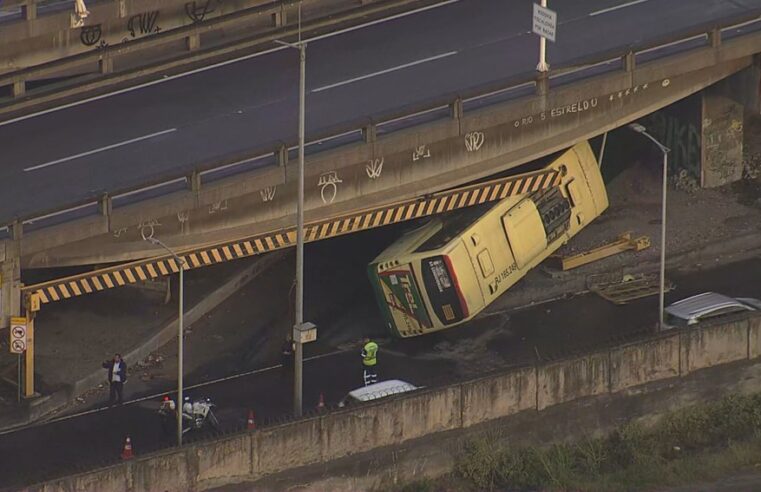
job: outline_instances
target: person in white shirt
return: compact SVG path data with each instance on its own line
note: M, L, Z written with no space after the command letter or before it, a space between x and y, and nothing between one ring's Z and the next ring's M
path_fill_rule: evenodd
M127 366L119 353L116 353L111 361L105 361L102 365L103 368L108 369L108 378L110 386L109 401L109 405L122 404L123 400L123 386L127 379Z

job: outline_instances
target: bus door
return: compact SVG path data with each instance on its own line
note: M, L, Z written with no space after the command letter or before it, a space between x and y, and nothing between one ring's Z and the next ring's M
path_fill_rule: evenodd
M425 330L433 327L420 293L410 264L396 266L391 270L377 273L381 290L391 316L393 325L402 336L408 336L415 333L420 334Z

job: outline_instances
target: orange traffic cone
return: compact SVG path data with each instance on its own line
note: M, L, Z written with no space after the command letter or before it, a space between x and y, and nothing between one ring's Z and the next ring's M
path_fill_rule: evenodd
M250 410L249 413L247 421L247 429L250 430L255 429L256 427L255 421L254 414L253 410Z
M121 456L122 459L125 460L132 459L133 457L133 453L130 436L129 438L129 435L126 439Z
M323 411L325 408L324 394L321 392L319 396L319 402L318 400L317 410L319 411Z

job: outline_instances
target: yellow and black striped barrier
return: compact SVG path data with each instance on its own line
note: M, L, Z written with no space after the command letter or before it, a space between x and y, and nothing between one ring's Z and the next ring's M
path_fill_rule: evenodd
M550 168L535 172L501 178L384 206L352 213L339 217L319 221L305 225L305 241L310 242L459 209L545 189L559 184L561 175L558 170ZM78 275L23 287L22 293L31 299L31 305L45 304L125 285L162 277L179 271L179 264L171 255L141 260ZM296 243L296 227L262 234L240 240L227 242L178 253L186 270L206 266L255 255L291 246Z

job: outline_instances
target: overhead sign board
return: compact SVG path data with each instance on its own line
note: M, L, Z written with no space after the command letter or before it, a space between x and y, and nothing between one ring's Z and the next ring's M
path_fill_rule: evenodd
M538 35L555 42L556 36L557 16L556 12L538 4L534 3L533 8L533 32Z
M9 341L10 352L18 354L25 352L27 348L27 320L23 317L12 317L10 325L10 343Z

